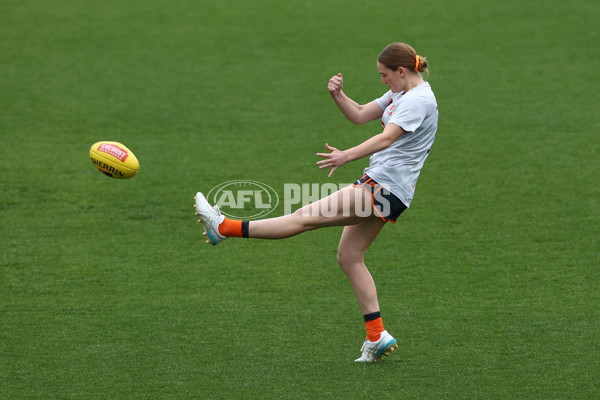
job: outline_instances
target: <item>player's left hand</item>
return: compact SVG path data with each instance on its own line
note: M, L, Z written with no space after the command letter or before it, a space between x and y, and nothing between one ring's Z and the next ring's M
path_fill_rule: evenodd
M322 169L331 167L331 170L327 177L331 177L336 170L343 165L348 161L347 156L345 152L331 146L326 143L325 145L327 149L331 153L317 153L317 156L324 158L324 160L318 161L319 168Z

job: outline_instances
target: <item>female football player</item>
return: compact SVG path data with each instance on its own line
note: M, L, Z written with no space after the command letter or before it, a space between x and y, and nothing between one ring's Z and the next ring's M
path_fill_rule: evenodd
M357 362L375 362L395 349L398 343L385 329L382 321L375 283L364 262L364 254L387 221L394 222L411 203L419 174L433 144L438 124L438 112L436 99L430 86L420 74L428 70L428 61L406 43L391 43L379 54L377 67L382 82L390 89L380 97L362 106L347 96L343 90L343 77L340 73L332 77L328 84L328 90L333 100L349 121L359 125L380 118L384 129L356 146L342 151L325 143L328 152L316 154L323 159L317 162L320 169L330 168L329 177L339 168L349 162L370 156L370 165L364 170L364 175L353 184L302 208L291 214L269 219L251 221L231 220L222 215L217 207L209 204L202 193L198 192L195 198L196 212L204 226L207 242L214 245L230 237L273 239L286 238L306 231L329 226L344 226L338 249L338 263L349 279L365 320L367 335Z

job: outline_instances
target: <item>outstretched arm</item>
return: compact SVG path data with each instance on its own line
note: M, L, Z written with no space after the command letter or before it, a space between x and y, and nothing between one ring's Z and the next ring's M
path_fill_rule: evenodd
M325 159L317 162L320 169L331 167L328 177L331 177L334 172L345 163L363 158L388 147L400 137L405 131L399 126L391 123L387 124L383 132L370 138L358 145L344 151L339 150L326 144L327 149L331 153L318 153L316 155Z
M374 100L364 105L360 105L346 95L343 91L343 78L341 73L339 73L331 78L328 84L328 89L332 98L338 107L347 118L350 121L355 124L362 124L376 119L381 117L383 113L383 110Z

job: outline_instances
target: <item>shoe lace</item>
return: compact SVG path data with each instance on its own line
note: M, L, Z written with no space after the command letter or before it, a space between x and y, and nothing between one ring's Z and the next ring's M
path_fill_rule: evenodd
M362 345L361 348L361 350L359 351L364 352L368 343L368 342L369 341L365 340Z

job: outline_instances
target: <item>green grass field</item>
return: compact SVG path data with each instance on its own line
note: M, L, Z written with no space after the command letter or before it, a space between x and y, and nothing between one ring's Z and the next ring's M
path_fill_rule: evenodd
M599 30L600 6L597 1L491 1L380 3L322 0L192 1L188 0L0 1L0 237L0 399L116 399L592 399L600 392L600 199ZM356 365L365 325L349 284L335 261L341 228L317 230L283 241L230 240L216 247L205 245L192 208L194 193L233 179L257 180L281 191L285 183L349 182L360 176L367 159L344 166L330 179L314 165L326 142L345 149L380 131L379 121L357 127L346 121L329 97L325 86L332 75L343 72L346 92L358 102L369 102L388 89L380 83L375 63L380 50L393 40L411 43L430 63L430 80L439 102L440 122L436 143L422 173L413 204L396 225L386 226L366 256L376 282L386 328L400 341L400 348L380 364ZM132 180L118 181L100 175L88 158L89 146L100 139L124 142L139 158L142 171Z

